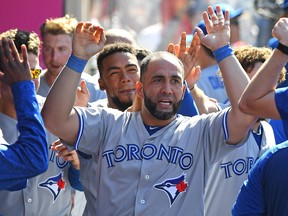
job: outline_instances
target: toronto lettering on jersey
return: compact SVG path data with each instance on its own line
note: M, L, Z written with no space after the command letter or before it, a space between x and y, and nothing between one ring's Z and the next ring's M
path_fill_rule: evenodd
M169 163L175 164L179 165L181 169L186 170L190 168L193 164L193 155L190 153L185 153L183 149L179 147L175 146L167 146L167 147L162 144L160 146L148 143L142 146L142 148L135 144L118 145L115 149L107 150L102 155L106 160L109 168L115 166L115 164L123 161L142 160L149 160L155 158L158 160L165 160Z
M232 173L236 174L237 175L242 175L243 173L247 173L250 171L256 160L252 157L248 157L245 159L238 159L235 161L230 161L225 163L221 163L221 169L223 169L225 177L225 178L229 178L232 177Z

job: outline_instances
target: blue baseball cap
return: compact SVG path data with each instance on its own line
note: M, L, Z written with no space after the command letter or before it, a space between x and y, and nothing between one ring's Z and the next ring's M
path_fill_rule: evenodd
M288 7L288 0L284 0L281 6L282 11L283 10L286 10Z
M243 8L235 9L233 8L229 5L225 3L217 3L217 5L212 6L214 11L216 12L216 6L218 6L218 4L221 8L224 15L226 10L230 11L230 19L233 19L238 17L242 15L243 11Z

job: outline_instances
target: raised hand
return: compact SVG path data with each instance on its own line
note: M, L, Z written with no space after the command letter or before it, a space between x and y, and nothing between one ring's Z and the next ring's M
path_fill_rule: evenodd
M106 40L106 38L104 34L104 30L102 27L94 25L90 22L79 22L77 26L74 34L72 47L73 51L72 51L75 56L81 59L87 60L102 50Z
M29 67L27 50L24 44L21 47L22 56L22 60L15 46L13 41L9 39L3 38L0 42L0 62L1 66L0 71L0 80L8 85L12 85L14 83L25 80L31 80L30 67Z
M199 54L200 44L200 40L197 34L195 35L194 36L190 46L189 48L186 44L186 32L183 32L181 36L180 44L176 44L170 43L168 46L167 51L177 56L182 62L184 66L185 76L184 78L186 79L189 75L195 66L195 64L198 58Z
M196 30L201 41L201 43L213 51L230 43L230 13L227 9L225 12L225 17L224 17L220 6L216 6L216 8L217 16L215 13L212 7L210 5L208 8L208 12L206 11L203 12L203 19L205 23L206 29L208 34L204 35L203 31L200 28L196 27Z
M272 30L272 33L273 37L277 38L281 44L288 46L288 36L287 38L288 32L288 18L280 18L278 22L275 25Z

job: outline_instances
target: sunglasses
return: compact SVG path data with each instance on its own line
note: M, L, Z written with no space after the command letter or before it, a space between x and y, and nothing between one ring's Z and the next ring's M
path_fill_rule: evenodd
M31 68L30 71L32 78L32 79L36 79L39 78L40 75L42 71L42 68Z

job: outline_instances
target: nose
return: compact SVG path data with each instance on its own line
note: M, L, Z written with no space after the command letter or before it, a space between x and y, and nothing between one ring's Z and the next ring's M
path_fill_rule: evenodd
M121 76L121 83L131 82L132 78L131 80L131 76L127 73L128 72L122 71Z
M58 59L59 61L59 52L58 51L54 49L53 51L52 49L51 56L53 60L54 61Z
M166 81L168 82L164 82L162 87L161 92L164 94L172 94L172 90L170 82Z

